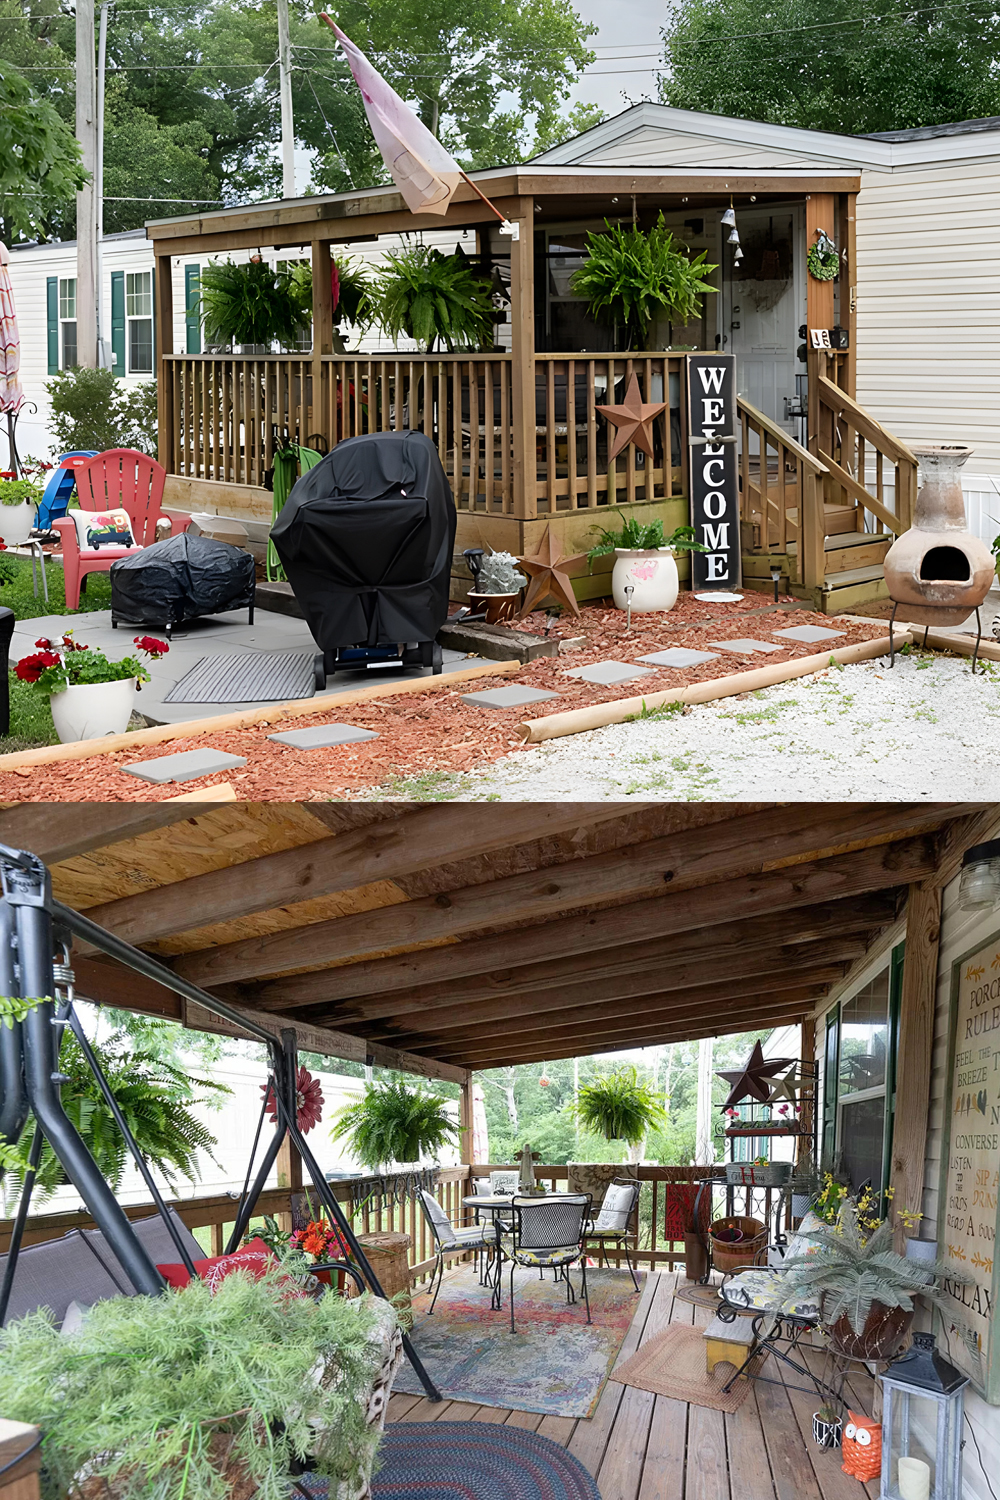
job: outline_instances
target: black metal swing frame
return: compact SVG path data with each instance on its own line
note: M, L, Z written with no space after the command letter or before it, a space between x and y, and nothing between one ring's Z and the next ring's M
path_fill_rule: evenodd
M167 1286L63 1107L60 1098L59 1045L65 1027L69 1024L189 1274L195 1274L192 1260L74 1012L69 956L73 936L240 1028L268 1049L277 1125L252 1184L242 1193L227 1250L238 1247L284 1140L289 1139L298 1152L320 1201L350 1251L349 1260L335 1263L348 1271L362 1288L385 1300L385 1294L348 1220L299 1128L296 1109L297 1047L294 1028L283 1029L279 1039L236 1010L52 897L49 869L35 854L0 845L3 897L0 901L0 993L34 1002L22 1021L0 1025L0 1143L16 1144L32 1115L36 1124L25 1181L14 1222L0 1298L0 1327L4 1322L43 1141L47 1140L138 1294L159 1295ZM403 1347L430 1400L441 1401L441 1396L404 1333ZM57 945L62 947L64 963L53 961Z

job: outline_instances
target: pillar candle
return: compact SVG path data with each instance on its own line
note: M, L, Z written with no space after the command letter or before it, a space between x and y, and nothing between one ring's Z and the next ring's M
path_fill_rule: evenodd
M905 1456L898 1459L898 1487L901 1500L929 1500L930 1488L930 1469L927 1463L917 1458Z

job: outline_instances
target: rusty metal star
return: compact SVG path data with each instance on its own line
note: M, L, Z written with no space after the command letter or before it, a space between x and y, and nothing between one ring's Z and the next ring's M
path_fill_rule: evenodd
M524 617L550 596L569 609L578 618L581 614L567 570L572 566L586 559L587 554L580 554L564 557L559 555L551 533L551 527L547 527L536 554L518 558L519 565L529 576L530 581L520 616Z
M610 466L621 451L631 442L648 456L653 459L653 420L666 410L667 402L647 403L642 401L637 375L633 373L630 378L624 400L620 405L597 405L596 410L618 429L608 460Z
M797 1060L789 1058L764 1059L761 1045L758 1040L743 1068L719 1072L718 1076L731 1085L731 1091L724 1104L723 1109L733 1107L748 1096L761 1103L767 1103L771 1092L766 1080L781 1073Z

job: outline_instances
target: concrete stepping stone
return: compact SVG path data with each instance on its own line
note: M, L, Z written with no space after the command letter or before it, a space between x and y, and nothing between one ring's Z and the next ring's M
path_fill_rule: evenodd
M125 772L145 781L156 784L189 781L221 771L244 766L247 759L209 748L192 750L148 760L122 767Z
M271 734L267 736L270 740L302 750L331 747L362 742L378 737L378 733L344 723L334 723Z
M770 653L778 651L784 648L771 642L765 642L752 638L739 638L727 641L710 641L709 645L717 647L722 651L739 654Z
M495 689L461 695L462 701L473 706L495 709L519 707L558 697L558 693L514 685L510 685Z
M638 660L660 666L681 668L698 665L704 662L717 659L718 653L697 651L686 648L671 648L642 656Z
M616 661L608 660L573 669L568 670L565 675L579 678L594 685L613 686L650 673L651 668Z
M786 638L807 643L818 642L825 639L843 636L846 632L809 625L803 625L771 632L775 638Z

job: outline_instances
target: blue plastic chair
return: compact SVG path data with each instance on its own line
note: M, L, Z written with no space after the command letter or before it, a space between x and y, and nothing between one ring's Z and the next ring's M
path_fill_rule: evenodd
M50 531L55 520L66 516L75 487L75 472L73 468L63 468L59 466L67 459L97 457L97 451L78 450L60 455L56 466L51 472L36 513L35 531L46 532Z

